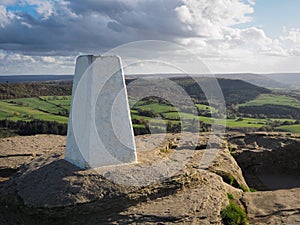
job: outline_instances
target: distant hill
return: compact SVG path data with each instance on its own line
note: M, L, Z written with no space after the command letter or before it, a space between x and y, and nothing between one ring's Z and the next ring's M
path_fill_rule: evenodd
M217 78L220 78L236 80L242 80L260 87L271 88L289 88L297 86L300 87L300 73L283 73L263 74L241 73L234 73L232 74L213 74L215 75L207 74L198 74L200 75L193 74L192 77L209 77L213 76ZM36 82L59 81L73 81L73 75L8 75L0 75L0 83L9 83L32 82ZM160 77L167 78L190 77L186 74L170 73L166 73L164 74L140 74L126 75L126 78L131 79L135 79L145 77L151 78L155 78Z
M246 73L243 73L239 74L216 74L215 76L219 78L231 79L235 79L242 80L255 85L258 86L268 88L288 88L291 86L290 85L279 80L274 79L274 78L272 75L272 74L267 75L263 74L256 74Z
M201 77L212 77L228 79L235 80L242 80L257 86L274 89L281 88L286 88L284 89L290 88L294 86L300 86L300 73L284 73L264 74L242 73L232 73L230 74L194 74L190 75L194 78ZM133 79L145 77L152 78L162 77L167 78L190 77L189 75L183 74L170 73L168 74L146 74L136 75L136 74L126 76L129 78L133 78Z
M225 99L226 105L236 104L248 101L254 99L259 95L265 93L270 93L270 90L262 87L257 86L241 80L226 79L220 78L216 78L219 84ZM193 96L196 95L198 99L202 100L205 99L204 93L200 90L199 90L198 86L193 79L189 78L173 78L174 81L179 83L189 95ZM210 84L209 78L196 78L203 86Z
M296 86L300 86L300 73L277 73L273 74L266 74L265 76L269 78L277 81L278 82L289 85Z
M72 80L73 76L67 76L57 75L55 76L24 76L24 79L20 76L13 76L10 81L0 83L0 99L6 99L21 98L43 96L50 96L71 95L72 91ZM217 78L219 84L222 90L227 105L244 103L255 98L260 94L267 93L271 93L268 89L251 84L241 80L226 79L222 78ZM205 95L194 79L201 83L204 87L210 85L210 78L204 77L191 78L186 76L176 76L178 77L169 78L180 86L193 98L203 102L207 100ZM129 96L139 96L144 91L144 87L131 87L127 88ZM129 75L126 80L127 85L128 83L135 79L128 79ZM169 90L165 89L165 94L167 94ZM160 82L155 79L152 82Z
M265 93L270 93L271 91L265 88L254 85L241 80L235 80L229 79L217 78L217 80L223 93L225 101L227 105L243 103L256 98L259 95ZM203 77L197 77L193 78L184 76L179 76L175 77L167 78L175 82L184 89L189 96L203 103L207 102L206 96L197 83L201 83L202 87L207 87L212 85L211 78ZM127 90L129 95L138 98L144 95L145 90L142 84L134 83L128 86ZM155 82L164 82L164 79L158 79L153 75L148 77L150 78L149 86L153 81L153 87L155 90ZM164 91L164 95L168 95L169 88L167 84ZM136 79L127 79L126 82L128 84Z
M30 82L37 82L56 81L69 81L73 80L73 75L4 75L0 75L0 83L11 83Z

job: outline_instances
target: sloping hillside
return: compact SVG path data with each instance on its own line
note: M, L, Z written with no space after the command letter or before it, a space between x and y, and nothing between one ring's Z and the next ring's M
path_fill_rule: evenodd
M271 91L265 88L259 87L241 80L237 80L225 79L218 78L217 80L222 91L225 99L226 105L237 104L243 103L256 98L259 95L265 93L270 93ZM219 88L215 84L213 78L208 78L200 77L196 78L182 77L178 77L174 78L168 78L173 81L184 89L189 96L199 101L206 102L207 100L205 95L198 83L203 87ZM144 88L138 84L131 85L128 89L129 96L139 97L139 96L143 95ZM163 82L165 81L155 78L152 79L153 87L155 84L155 82ZM129 84L136 79L128 79L126 83ZM165 92L168 93L168 87L166 87Z
M19 83L0 83L0 99L6 99L25 98L29 97L48 96L56 96L71 95L72 87L72 82L70 81L62 81L58 82L41 82Z
M42 96L60 96L71 95L72 89L72 81L64 81L56 82L41 82L19 83L14 83L10 84L4 83L0 84L0 99L9 99L22 98ZM227 105L243 103L256 98L260 94L267 93L271 92L267 89L253 85L244 81L239 80L221 79L217 79L221 89L222 89L225 100ZM177 78L170 78L170 80L176 82L180 86L192 97L198 100L202 101L206 101L206 97L197 82L201 83L201 86L207 86L211 84L212 78L195 78L196 80L186 77L179 77ZM142 92L144 88L143 87L139 88L135 86L131 86L128 91L129 96L138 96L142 93L138 93L138 91ZM128 84L135 79L127 79L126 82ZM161 81L153 78L153 83ZM166 92L167 94L167 87Z

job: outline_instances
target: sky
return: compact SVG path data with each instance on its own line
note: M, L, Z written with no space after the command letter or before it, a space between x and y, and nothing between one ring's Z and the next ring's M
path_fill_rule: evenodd
M76 56L83 54L102 54L121 45L138 41L147 44L144 40L154 40L168 42L178 45L197 56L211 73L263 73L300 72L300 15L298 11L300 7L300 0L153 0L18 0L0 0L0 75L39 74L73 74ZM176 58L184 58L185 65L192 68L195 62L175 48L172 52L167 46L147 47L153 51L153 59L158 59L163 55L164 60L171 62ZM159 67L151 66L144 66L141 62L131 73L144 73L159 72ZM139 58L137 54L133 57Z

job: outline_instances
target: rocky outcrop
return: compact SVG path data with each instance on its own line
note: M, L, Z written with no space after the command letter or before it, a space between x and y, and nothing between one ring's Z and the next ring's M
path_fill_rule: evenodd
M208 170L200 169L200 161L204 154L204 150L196 150L197 146L204 144L208 138L204 136L191 138L192 134L187 133L179 135L153 135L139 136L136 141L138 150L139 163L99 168L94 170L81 170L62 159L63 155L59 150L57 153L47 152L31 158L30 162L26 162L11 179L0 184L0 222L7 221L11 224L61 224L61 220L66 224L109 224L113 223L124 224L137 223L156 224L160 223L167 224L181 223L193 224L222 224L220 212L228 203L227 193L228 186L220 176ZM222 157L218 157L217 162L223 166ZM191 141L187 146L187 139ZM228 159L230 154L226 152ZM55 139L55 135L50 137Z
M13 218L8 218L14 224L18 224L22 221L27 221L28 224L50 224L48 221L55 221L51 224L61 224L57 221L69 220L67 224L94 224L95 220L101 224L112 222L130 223L130 221L138 221L153 224L160 222L170 223L188 221L201 221L205 224L221 224L221 219L219 213L228 203L226 190L220 177L207 171L186 168L174 176L160 180L144 186L132 186L114 182L104 177L100 171L82 171L63 160L52 157L37 160L26 166L20 175L2 185L0 190L1 206L2 218L6 219L9 211L18 209ZM111 173L119 174L121 172L110 169ZM121 170L126 171L127 167Z
M281 190L274 191L270 191L250 193L245 193L242 199L246 207L248 216L251 224L260 225L269 224L273 225L278 224L285 224L292 225L300 223L300 188L295 189Z
M165 224L223 224L220 213L229 203L228 193L234 198L234 202L244 208L248 215L250 224L298 224L300 220L299 213L299 188L286 190L249 192L242 192L248 190L249 171L265 171L276 172L273 179L278 183L288 183L289 178L299 187L300 181L294 179L299 169L298 164L298 149L299 137L280 134L254 133L244 135L229 133L227 142L218 137L211 139L207 133L198 134L188 133L180 134L159 134L145 135L136 137L139 163L105 167L91 170L82 170L63 160L65 137L50 135L40 135L29 137L19 137L0 139L0 158L2 171L6 169L15 169L9 174L0 173L3 179L0 183L0 224L14 225L25 224L53 225L58 224ZM271 180L270 174L264 178L265 173L253 173L255 178ZM210 156L212 160L208 167L204 167L203 160ZM283 176L278 178L279 172L285 172ZM275 149L267 149L266 146L271 146ZM289 164L285 159L291 160ZM237 163L232 156L236 157Z
M209 170L221 176L225 182L237 188L241 188L246 190L250 190L245 180L241 169L238 165L237 163L231 155L228 149L227 148L223 148L217 153L216 157L209 167Z
M296 135L289 135L281 133L263 133L252 133L241 136L234 136L229 139L230 143L235 147L234 156L239 165L242 169L245 178L248 184L258 190L270 190L300 187L300 137ZM240 146L239 143L243 143Z

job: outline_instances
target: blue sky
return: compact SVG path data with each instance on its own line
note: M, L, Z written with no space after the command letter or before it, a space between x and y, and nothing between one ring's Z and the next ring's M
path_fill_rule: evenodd
M36 17L37 15L36 10L37 6L35 5L12 5L10 6L6 7L7 11L11 11L16 13L19 12L28 13L28 14L33 16Z
M300 6L300 0L256 0L254 7L253 22L251 25L260 27L264 28L265 32L269 35L275 38L281 35L284 27L288 29L295 28L300 28L300 12L299 14Z
M81 1L77 0L1 0L0 5L0 74L73 74L75 57L80 54L102 54L120 45L136 41L151 40L157 40L166 41L178 44L189 50L193 51L213 73L245 72L258 73L283 72L300 72L300 12L300 0L221 0L217 1L209 0L105 0L98 1L92 0ZM157 60L162 55L171 61L174 57L170 51L153 52ZM192 68L193 64L186 59L187 64ZM142 72L150 72L142 70L148 67L138 68Z

